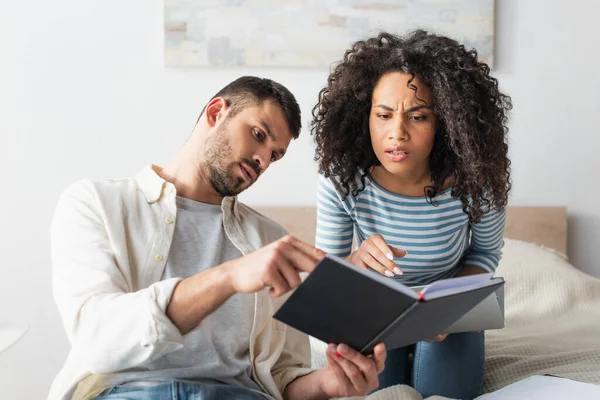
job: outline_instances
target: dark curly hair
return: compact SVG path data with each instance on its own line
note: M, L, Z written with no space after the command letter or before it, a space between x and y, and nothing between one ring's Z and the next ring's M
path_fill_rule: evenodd
M448 177L453 179L452 196L461 200L464 211L472 222L480 222L481 216L493 208L499 211L506 206L510 189L510 161L508 157L507 129L508 112L512 107L511 99L499 91L497 79L491 77L489 65L478 61L476 50L469 50L454 40L418 29L404 37L382 32L376 37L356 42L344 55L343 59L328 77L327 86L320 91L319 100L312 111L313 118L311 129L317 143L315 160L319 162L319 173L336 178L346 196L350 193L356 196L365 186L365 178L373 166L380 164L373 150L369 129L369 119L373 90L380 78L386 73L399 72L412 75L407 86L416 92L416 86L410 82L417 76L433 93L433 111L437 119L437 130L429 160L432 185L425 188L425 195L430 203L441 190ZM355 178L358 174L361 184Z

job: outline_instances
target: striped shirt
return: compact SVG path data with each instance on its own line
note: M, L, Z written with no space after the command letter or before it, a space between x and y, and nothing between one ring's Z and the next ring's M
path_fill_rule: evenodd
M455 276L463 265L476 266L493 273L500 261L506 218L506 213L492 210L483 215L479 223L470 223L467 214L463 211L460 200L451 196L451 189L446 190L436 196L433 202L428 202L426 197L409 197L389 192L380 186L367 176L365 180L365 188L354 197L351 193L344 199L334 180L320 176L317 199L317 223L316 246L328 253L345 258L351 253L353 237L358 247L366 238L379 233L390 246L409 251L405 257L393 259L405 274L392 278L411 286L426 285L438 280Z

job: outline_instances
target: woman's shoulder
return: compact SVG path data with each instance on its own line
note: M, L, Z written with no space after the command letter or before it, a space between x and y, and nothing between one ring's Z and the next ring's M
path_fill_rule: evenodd
M334 193L340 197L343 198L357 199L366 188L370 185L370 181L367 175L359 172L351 179L350 179L344 184L339 177L331 175L327 177L323 174L319 174L319 190L327 190Z

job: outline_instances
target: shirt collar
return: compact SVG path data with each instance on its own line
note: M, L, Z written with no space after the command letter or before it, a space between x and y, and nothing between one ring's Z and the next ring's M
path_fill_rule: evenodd
M162 178L159 174L162 169L162 167L152 164L145 167L137 174L135 178L148 203L152 204L160 199L164 191L176 191L175 186ZM235 214L235 210L237 201L236 197L224 197L221 207L223 211L229 211Z
M174 185L167 182L158 174L162 169L161 167L154 165L148 165L141 170L136 176L135 178L148 203L153 203L160 199L164 188L168 186L175 190Z

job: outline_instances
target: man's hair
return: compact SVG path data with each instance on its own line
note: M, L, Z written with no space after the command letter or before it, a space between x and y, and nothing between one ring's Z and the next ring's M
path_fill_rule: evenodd
M220 97L224 98L229 109L227 119L231 118L247 107L251 106L260 105L269 100L280 107L285 116L288 127L294 139L298 138L301 128L301 113L300 108L293 94L284 86L270 79L251 76L244 76L235 80L224 87L211 98L211 102L215 98ZM205 106L198 119L198 121L207 108Z

